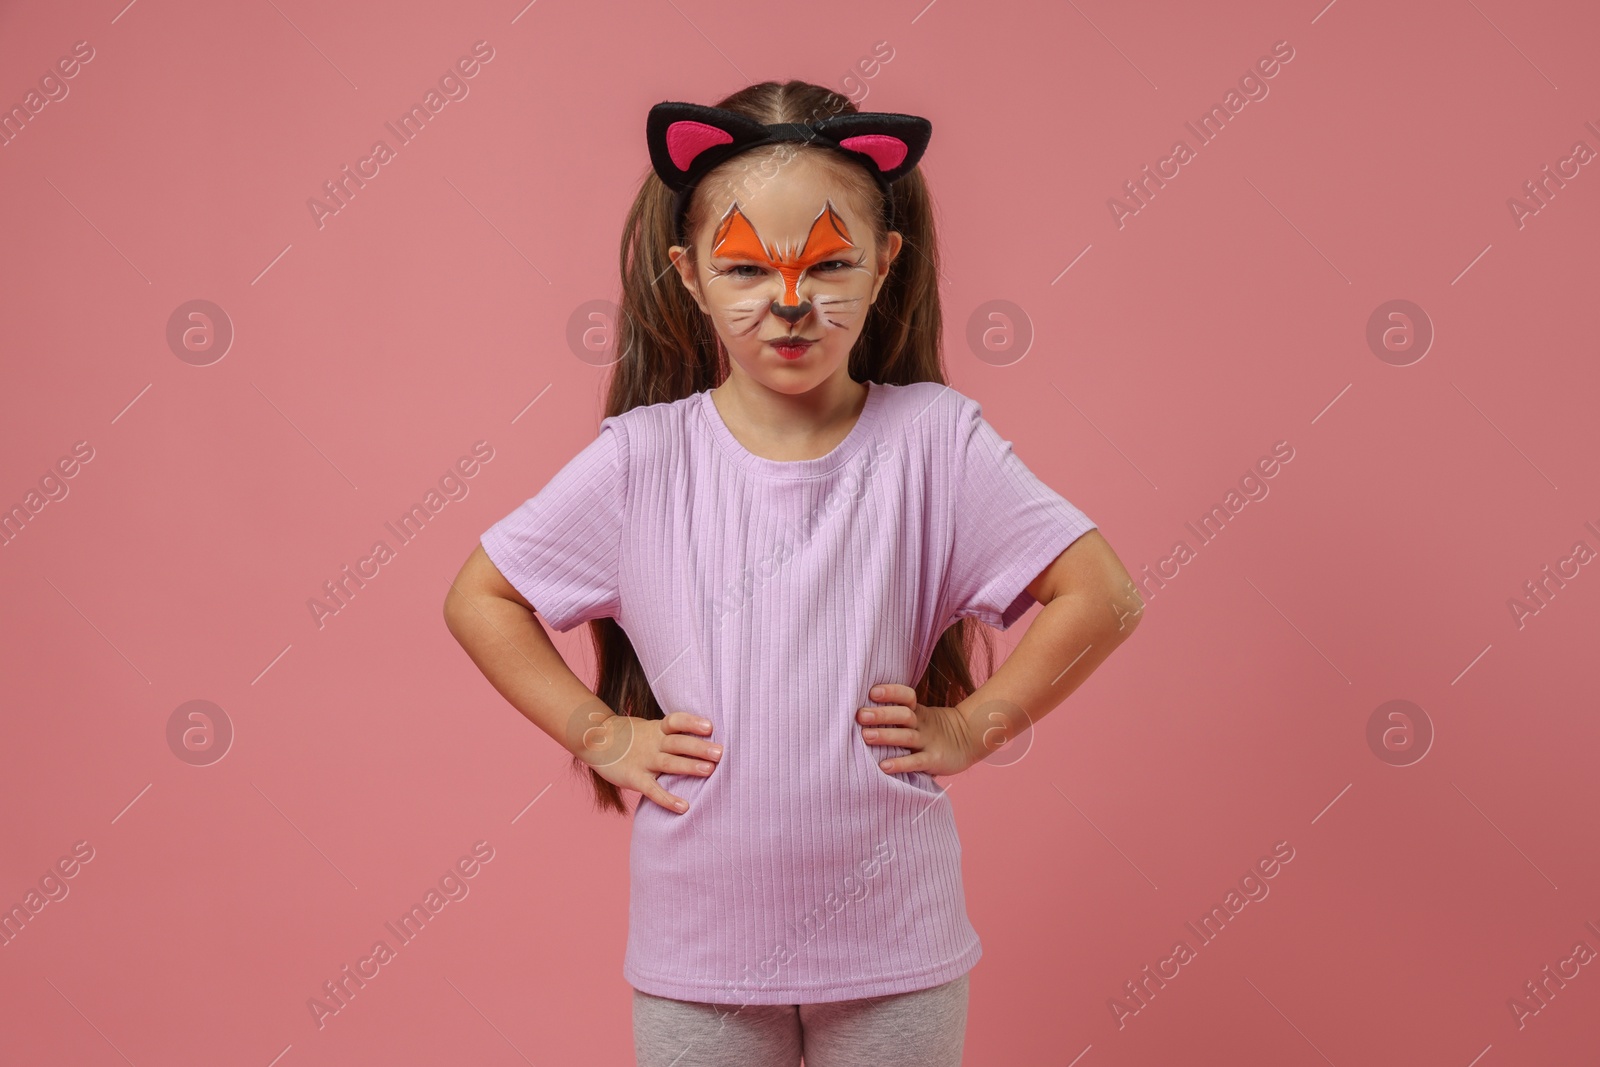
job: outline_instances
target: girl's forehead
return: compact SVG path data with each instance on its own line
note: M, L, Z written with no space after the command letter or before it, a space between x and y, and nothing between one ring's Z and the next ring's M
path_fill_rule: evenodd
M859 189L842 179L835 169L816 160L813 155L780 145L778 153L756 160L736 157L718 173L703 181L708 209L700 238L708 241L734 203L766 244L803 241L816 219L830 202L836 215L843 221L856 245L871 243L870 226L858 205Z

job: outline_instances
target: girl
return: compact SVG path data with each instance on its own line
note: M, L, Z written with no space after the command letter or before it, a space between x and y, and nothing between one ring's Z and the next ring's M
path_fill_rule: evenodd
M711 107L667 102L652 109L645 129L652 162L623 233L621 346L599 435L532 497L485 532L445 602L447 625L500 694L572 752L602 807L625 813L621 789L641 794L632 814L630 923L623 975L632 984L635 1048L642 1067L737 1065L826 1067L959 1064L967 1011L967 974L982 952L966 914L955 820L936 777L960 774L1058 704L1132 631L1143 609L1130 578L1090 518L1032 475L971 400L944 384L937 250L929 196L917 167L932 127L916 116L859 112L843 96L793 80L752 85ZM984 631L988 679L976 686L970 664L982 622L1005 630L1037 601L1045 606L999 671ZM599 667L593 692L562 661L533 612L560 633L588 621Z

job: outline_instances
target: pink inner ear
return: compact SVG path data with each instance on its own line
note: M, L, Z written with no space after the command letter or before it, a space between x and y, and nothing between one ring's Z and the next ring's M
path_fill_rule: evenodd
M687 171L694 158L705 150L718 144L731 143L733 139L729 133L715 127L695 121L684 120L671 123L666 132L666 143L670 157L679 170Z
M839 142L842 148L866 154L872 158L881 171L888 171L899 165L906 157L908 150L907 145L898 138L883 134L867 134L845 138Z

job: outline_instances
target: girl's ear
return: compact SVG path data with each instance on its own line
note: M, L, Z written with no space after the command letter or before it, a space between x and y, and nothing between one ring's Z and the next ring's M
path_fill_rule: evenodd
M702 296L695 268L683 246L673 245L668 250L668 254L672 261L681 282L688 291L702 312L709 314L709 310Z
M903 248L903 236L897 231L889 231L884 247L880 252L880 259L882 266L874 282L873 289L869 303L875 302L886 280L893 263Z

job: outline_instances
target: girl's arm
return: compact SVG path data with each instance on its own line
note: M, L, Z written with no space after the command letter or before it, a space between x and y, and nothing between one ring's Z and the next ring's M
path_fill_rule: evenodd
M910 747L911 754L879 760L880 768L891 774L922 771L935 775L952 775L970 768L1025 731L1074 691L1136 627L1144 606L1129 575L1098 529L1090 529L1079 537L1025 588L1043 606L1011 655L971 695L954 707L920 706L915 687L901 683L878 683L869 690L868 698L888 705L858 708L857 715L867 744Z
M497 691L527 718L604 779L622 789L633 790L677 814L688 810L688 802L662 788L657 777L663 773L706 776L714 772L724 749L707 739L714 729L712 722L687 711L674 711L656 720L617 715L571 671L535 615L535 609L495 566L479 542L454 581L443 606L446 626Z
M972 727L973 761L981 760L1005 740L1016 737L1063 701L1134 631L1145 607L1128 572L1098 529L1091 529L1073 542L1026 589L1043 606L1013 652L990 677L956 708Z
M497 691L529 720L575 755L582 755L584 732L592 724L584 720L592 711L595 723L612 713L573 672L557 650L528 602L504 577L479 544L466 561L445 598L444 617L448 629Z

